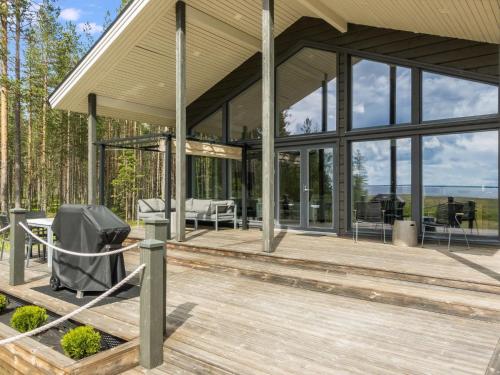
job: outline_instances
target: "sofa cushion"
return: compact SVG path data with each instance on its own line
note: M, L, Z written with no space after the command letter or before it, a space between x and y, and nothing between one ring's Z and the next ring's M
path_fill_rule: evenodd
M211 204L212 201L207 199L193 199L193 203L191 211L194 211L198 213L203 215L206 214L210 214Z
M186 199L185 207L185 211L193 211L193 198L190 198Z
M139 211L143 213L154 212L159 212L164 211L165 208L163 200L158 198L152 198L150 199L142 199L138 200Z

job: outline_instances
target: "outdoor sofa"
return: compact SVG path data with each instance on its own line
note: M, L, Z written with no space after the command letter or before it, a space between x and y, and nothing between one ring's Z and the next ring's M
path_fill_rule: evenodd
M233 222L234 228L237 228L237 208L234 200L222 200L200 199L188 198L185 206L186 214L186 221L193 221L196 230L198 227L199 222L213 222L217 231L220 222ZM157 217L162 218L164 217L165 204L163 200L158 198L152 198L150 199L138 199L138 205L137 216L138 220ZM171 201L171 211L176 212L176 202L173 198Z

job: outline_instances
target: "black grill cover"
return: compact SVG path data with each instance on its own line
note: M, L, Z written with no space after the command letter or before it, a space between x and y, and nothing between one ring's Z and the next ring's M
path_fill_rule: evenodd
M130 232L130 226L104 206L94 205L63 205L59 210L52 224L52 228L57 240L56 244L61 248L76 252L89 253L99 253L120 248ZM105 291L126 277L123 255L122 253L103 257L79 257L54 251L53 262L53 274L59 278L62 286L79 291Z

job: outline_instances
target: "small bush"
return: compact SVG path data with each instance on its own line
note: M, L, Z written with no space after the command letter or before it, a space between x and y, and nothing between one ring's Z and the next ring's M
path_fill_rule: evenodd
M30 331L39 327L43 325L47 321L48 317L46 310L40 307L36 306L23 306L16 309L11 319L11 327L22 333Z
M9 304L9 300L8 299L5 295L1 294L0 295L0 313L2 313Z
M89 326L80 326L73 329L66 333L61 340L61 346L65 354L71 358L77 360L93 355L100 351L101 347L101 334Z

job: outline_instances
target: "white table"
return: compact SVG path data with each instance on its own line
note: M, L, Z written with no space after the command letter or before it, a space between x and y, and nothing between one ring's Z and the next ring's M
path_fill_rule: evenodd
M27 219L27 223L29 227L34 227L43 228L47 230L47 242L53 246L53 233L52 228L53 218L35 218L33 219ZM52 267L52 260L53 250L49 247L47 250L47 260L48 268L51 269Z

